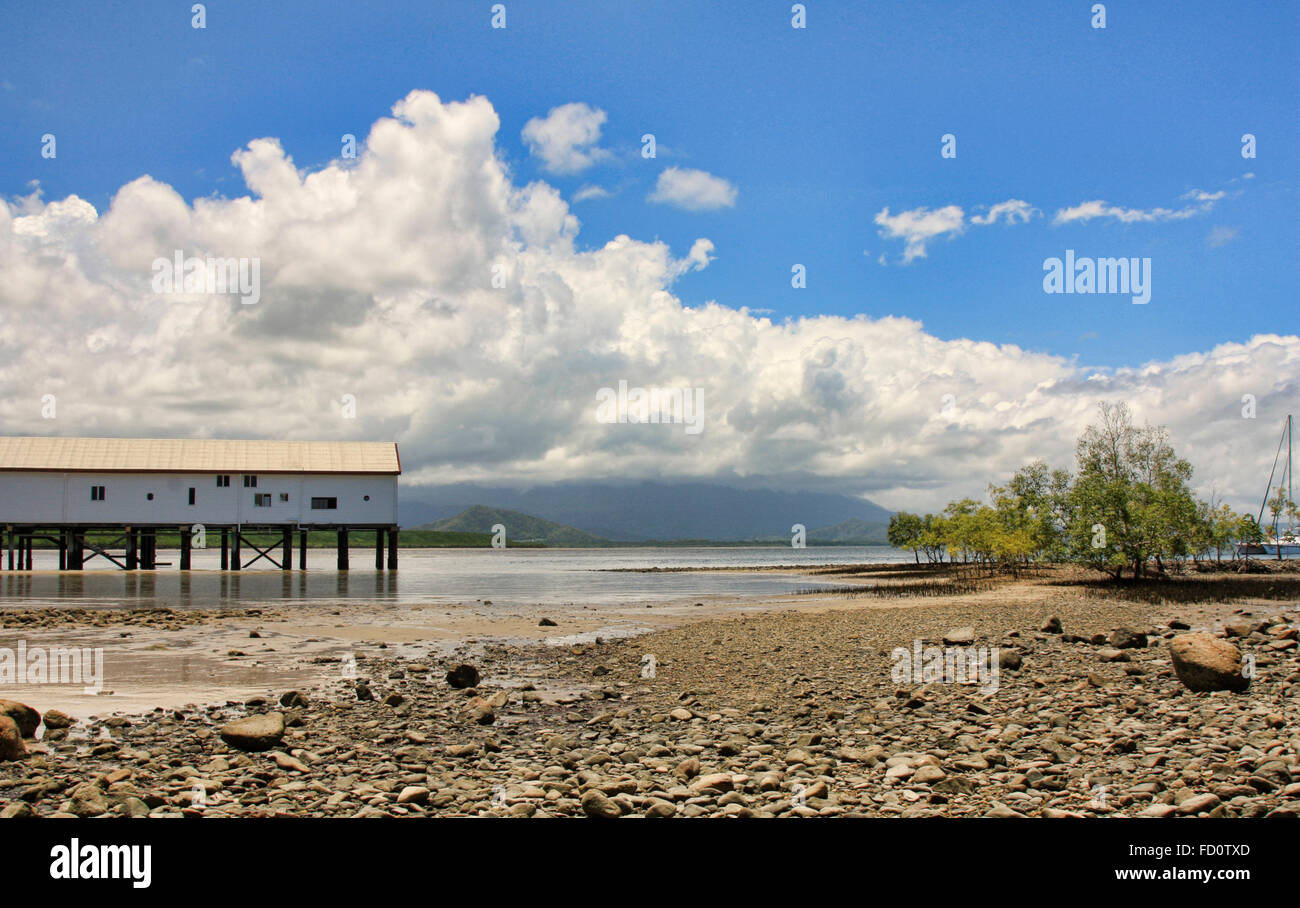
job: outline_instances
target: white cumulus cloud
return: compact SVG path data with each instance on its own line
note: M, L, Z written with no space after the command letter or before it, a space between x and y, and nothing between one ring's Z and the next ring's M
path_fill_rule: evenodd
M522 137L533 154L540 158L548 171L559 174L567 174L579 172L608 157L609 152L597 146L607 114L584 103L570 103L551 109L546 116L529 119L522 131Z
M733 207L738 193L737 187L725 179L700 170L669 167L659 175L655 190L647 197L650 202L668 204L690 211L702 211Z
M881 227L880 234L885 239L903 239L905 243L903 261L907 263L926 256L926 245L930 240L947 235L959 235L965 230L964 211L959 205L950 205L934 210L922 207L891 215L888 206L876 214L875 223Z
M995 224L1000 220L1008 224L1025 223L1042 213L1025 201L1012 199L991 206L985 215L971 215L970 222L977 225L984 225Z
M590 200L608 198L612 195L610 191L598 185L586 185L577 189L572 198L573 203L577 203Z

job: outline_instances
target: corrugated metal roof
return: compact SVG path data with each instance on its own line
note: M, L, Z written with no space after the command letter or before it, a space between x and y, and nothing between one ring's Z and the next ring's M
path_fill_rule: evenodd
M26 437L0 437L0 471L14 470L39 471L253 473L345 473L400 474L400 463L396 442L318 442L247 440Z

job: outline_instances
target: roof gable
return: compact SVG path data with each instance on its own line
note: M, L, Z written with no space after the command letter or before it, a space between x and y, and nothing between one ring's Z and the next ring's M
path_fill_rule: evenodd
M0 471L111 472L280 473L401 474L396 442L347 442L187 439L74 438L53 437L0 437Z

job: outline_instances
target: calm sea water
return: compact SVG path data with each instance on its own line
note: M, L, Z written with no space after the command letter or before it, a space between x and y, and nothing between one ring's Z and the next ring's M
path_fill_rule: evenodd
M0 571L0 605L120 605L128 607L184 607L245 606L288 600L311 602L379 600L392 604L459 602L622 604L632 602L672 602L696 597L782 594L823 585L807 578L767 573L741 572L702 573L644 572L647 568L807 566L850 563L912 562L912 553L885 546L789 548L755 548L485 549L402 549L398 572L374 571L372 550L354 549L350 554L350 572L335 572L335 549L309 549L307 572L277 570L265 561L237 573L219 571L219 550L194 551L193 570L183 575L176 568L180 553L159 551L159 561L173 564L150 572L125 572L96 557L80 572L57 572L57 552L35 551L33 573Z

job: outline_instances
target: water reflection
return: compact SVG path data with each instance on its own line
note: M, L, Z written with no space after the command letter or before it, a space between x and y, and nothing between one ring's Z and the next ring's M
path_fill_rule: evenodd
M648 548L595 550L463 549L403 550L400 570L334 570L336 555L333 549L310 549L308 571L283 571L268 565L236 572L219 570L219 554L213 549L194 551L193 571L183 572L171 566L152 571L126 572L99 560L82 572L57 572L57 551L36 551L34 572L0 572L0 604L153 607L213 607L283 601L373 600L392 603L420 602L577 603L596 605L646 601L669 601L713 595L772 595L822 585L806 577L778 573L645 571L650 568L788 566L913 560L911 554L886 547L750 548ZM178 564L178 552L168 559Z

